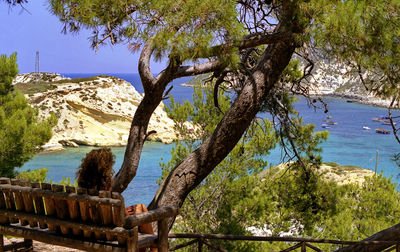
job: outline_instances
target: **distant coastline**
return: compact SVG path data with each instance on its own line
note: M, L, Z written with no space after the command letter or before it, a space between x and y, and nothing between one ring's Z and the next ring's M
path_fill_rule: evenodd
M341 92L337 92L333 91L329 90L331 91L327 91L316 93L311 94L311 97L327 97L338 98L342 99L359 104L374 106L384 108L389 108L391 100L386 100L380 99L376 97L368 96L357 94L348 94ZM186 87L194 87L198 85L199 84L193 83L183 83L179 86ZM400 107L396 107L392 109L399 110L400 110Z

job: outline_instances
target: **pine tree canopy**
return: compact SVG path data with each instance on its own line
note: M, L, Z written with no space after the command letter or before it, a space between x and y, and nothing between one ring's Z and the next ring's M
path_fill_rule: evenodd
M55 115L51 116L45 120L39 120L38 114L38 110L33 108L29 105L27 100L21 92L13 89L12 82L18 72L18 68L16 62L17 58L15 53L10 56L0 55L0 146L0 176L11 177L15 177L15 168L20 167L27 161L31 159L40 149L41 145L45 144L51 137L51 131L57 120Z

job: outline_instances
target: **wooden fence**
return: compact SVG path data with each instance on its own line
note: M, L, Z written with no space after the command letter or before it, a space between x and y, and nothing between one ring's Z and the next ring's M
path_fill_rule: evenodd
M197 251L202 252L204 245L216 251L226 252L229 251L212 243L208 240L219 240L242 241L274 242L287 242L289 247L279 252L284 252L293 251L299 248L301 252L312 251L324 251L312 244L327 244L347 246L350 245L360 245L366 248L373 246L386 244L389 247L383 252L395 251L400 252L400 241L347 241L324 239L320 239L296 237L287 237L265 236L247 236L235 235L213 234L191 234L189 233L185 234L179 233L175 234L171 233L168 237L171 239L193 239L189 241L178 245L169 249L169 251L175 251L197 243Z

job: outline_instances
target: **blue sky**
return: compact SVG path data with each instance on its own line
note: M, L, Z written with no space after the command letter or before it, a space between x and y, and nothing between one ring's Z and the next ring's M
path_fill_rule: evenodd
M137 73L137 61L139 54L133 54L128 51L126 45L122 44L114 46L109 45L101 46L96 54L90 47L90 43L88 39L90 31L82 31L76 35L69 34L65 35L61 33L62 25L60 21L48 11L47 1L39 0L32 0L23 6L30 12L21 11L21 7L17 6L11 9L2 1L0 1L0 54L10 54L13 52L18 52L18 64L20 73L24 73L33 72L35 68L35 59L36 51L40 52L40 72L47 72L70 73ZM152 72L157 73L162 69L162 64L156 63L152 63Z

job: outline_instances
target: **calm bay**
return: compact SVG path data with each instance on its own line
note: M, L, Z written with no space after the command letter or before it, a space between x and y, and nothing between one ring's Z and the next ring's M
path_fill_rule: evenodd
M332 98L324 98L329 110L330 120L337 122L337 125L333 125L328 129L320 128L323 121L327 119L327 114L324 114L322 109L315 110L309 107L304 99L300 99L295 106L306 123L312 123L316 125L315 130L328 130L330 134L329 138L323 145L323 162L334 162L344 165L352 165L374 170L376 162L376 154L378 151L378 162L377 171L388 177L393 176L393 181L399 183L400 179L396 176L400 172L392 159L393 154L400 152L400 146L396 141L393 135L383 135L375 133L376 128L391 130L391 127L371 120L375 117L387 114L387 109L353 103L349 103L342 99ZM128 204L143 203L147 204L151 201L158 186L156 181L161 175L159 164L162 158L166 163L170 158L170 151L173 146L155 142L146 142L141 158L137 175L123 194ZM31 161L24 164L22 170L43 168L49 168L48 178L55 182L60 182L63 177L75 178L75 172L85 154L95 147L82 146L78 148L71 148L58 152L37 154ZM171 93L177 101L187 100L191 101L193 89L189 87L183 87L178 84L186 82L189 78L174 80ZM124 79L132 84L139 92L143 92L138 74L108 74ZM282 150L278 146L266 159L273 165L281 163ZM114 168L118 169L122 163L125 147L113 147L112 150L116 157ZM62 74L68 77L74 78L91 76L96 74L83 74ZM394 115L400 115L400 111L394 111ZM371 130L364 130L362 126L367 126ZM168 100L163 101L168 105Z

